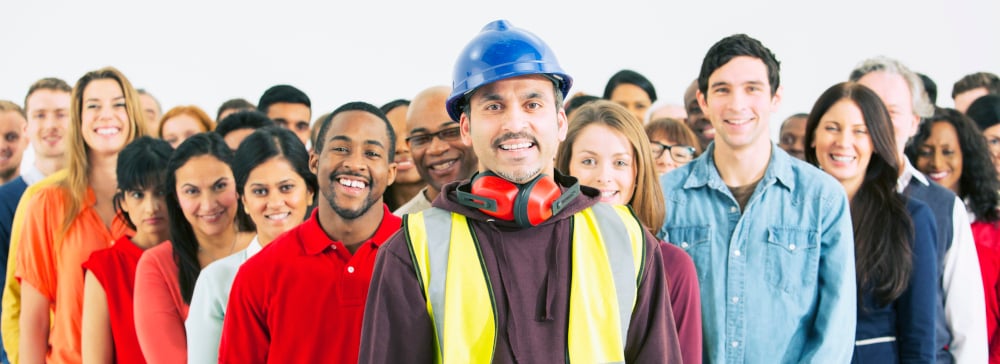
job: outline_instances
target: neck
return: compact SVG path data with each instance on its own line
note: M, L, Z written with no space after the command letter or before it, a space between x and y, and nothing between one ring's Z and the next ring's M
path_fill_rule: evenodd
M908 161L907 157L905 153L904 149L900 149L898 150L897 151L897 158L899 165L899 175L896 177L902 177L902 176L905 172Z
M847 181L841 181L843 187L844 187L849 203L853 204L854 197L860 188L861 178L857 180Z
M117 178L116 174L117 156L116 156L99 158L94 157L90 158L90 169L88 173L89 185L94 191L98 206L105 202L111 203L117 188Z
M258 243L262 246L266 246L272 242L276 237L276 236L271 235L266 232L259 230L257 232L257 239Z
M421 181L414 183L404 183L406 184L397 183L393 184L391 191L391 198L401 206L407 202L423 189L424 185Z
M44 176L48 176L57 171L65 167L65 158L61 155L57 157L43 157L36 154L36 159L34 165Z
M152 233L142 233L137 231L136 235L130 240L141 249L146 250L155 246L169 239L169 230L163 230L162 234Z
M320 226L331 240L342 242L351 253L355 252L361 243L371 238L380 225L384 215L383 204L380 199L379 202L375 204L367 211L356 219L346 219L338 214L327 204L321 204L318 214Z
M429 185L428 186L428 187L424 193L428 201L434 201L440 193L440 190L436 189Z
M733 149L722 143L716 143L714 153L714 163L721 177L726 185L732 187L746 186L762 178L770 161L772 151L770 142L763 142L738 150Z

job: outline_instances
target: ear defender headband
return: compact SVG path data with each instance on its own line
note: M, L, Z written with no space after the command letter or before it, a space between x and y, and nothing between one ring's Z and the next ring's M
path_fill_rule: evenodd
M507 221L514 221L522 227L530 227L540 224L559 212L573 199L580 194L579 182L575 182L564 192L560 191L559 186L552 177L542 174L525 184L517 184L509 181L489 171L477 174L468 185L470 192L464 192L460 187L457 191L458 202L462 205L469 207L476 208L489 215Z

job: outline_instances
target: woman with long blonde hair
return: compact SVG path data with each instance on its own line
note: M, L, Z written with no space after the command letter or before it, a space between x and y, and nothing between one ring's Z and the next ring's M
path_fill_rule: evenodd
M72 92L71 119L67 141L67 168L55 183L38 191L27 206L22 246L17 253L17 275L21 280L21 330L20 353L22 363L81 363L81 330L84 278L82 265L94 251L110 247L114 240L128 232L127 225L116 212L114 202L116 191L116 167L118 154L131 140L147 134L138 95L126 77L115 68L108 67L86 73L77 83Z
M556 169L579 179L579 184L599 189L602 202L630 205L638 218L650 232L658 231L664 220L664 196L658 181L658 177L649 141L641 122L630 112L618 103L598 99L575 110L570 119L566 139L560 144L556 158ZM700 295L694 263L684 250L671 244L660 242L670 292L671 306L680 340L682 357L685 362L701 363L702 341Z

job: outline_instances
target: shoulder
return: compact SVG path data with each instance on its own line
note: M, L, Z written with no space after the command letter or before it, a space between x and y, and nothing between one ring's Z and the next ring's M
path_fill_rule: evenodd
M11 181L0 186L0 201L4 204L16 204L18 199L24 192L28 186L24 181L22 177L19 177Z
M934 224L934 215L929 205L915 198L909 197L905 197L907 210L915 226L922 224Z
M146 250L141 256L139 260L138 265L140 268L144 266L159 267L169 264L173 264L173 249L170 241L166 241Z
M83 264L83 267L87 270L95 271L96 270L102 270L117 258L115 248L111 247L94 251Z

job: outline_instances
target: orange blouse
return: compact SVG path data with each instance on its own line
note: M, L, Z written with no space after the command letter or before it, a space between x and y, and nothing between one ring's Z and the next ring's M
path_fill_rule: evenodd
M69 196L60 184L53 184L38 191L27 205L22 243L17 256L16 277L35 288L50 301L50 309L53 313L52 326L48 340L49 346L45 362L74 364L81 363L81 331L84 276L82 265L94 251L110 247L115 242L115 237L132 233L118 215L113 221L111 228L107 228L94 208L96 200L93 190L89 188L81 210L66 231L61 231Z

